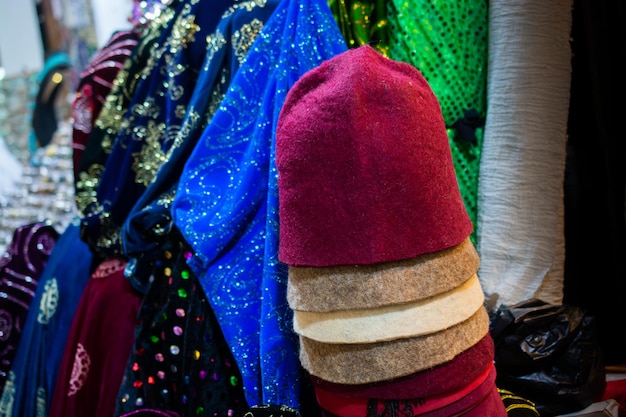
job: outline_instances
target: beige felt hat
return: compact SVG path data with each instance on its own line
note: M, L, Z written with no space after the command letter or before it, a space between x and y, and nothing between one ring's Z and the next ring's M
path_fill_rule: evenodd
M411 374L450 361L457 355L479 342L489 331L489 317L486 308L482 307L468 319L445 330L422 336L372 343L348 344L333 344L316 341L300 335L300 361L304 369L313 375L330 382L345 384L362 384L393 379Z
M460 244L438 252L423 255L406 260L368 265L360 265L325 267L305 267L289 266L287 290L287 299L290 307L294 310L316 312L371 308L417 301L431 297L454 289L465 282L479 270L480 259L469 237Z
M451 327L467 319L483 306L484 296L478 277L475 273L469 280L454 289L434 296L409 303L391 305L366 309L339 310L330 312L314 312L294 311L294 330L298 334L317 341L327 343L369 343L424 335L437 332Z

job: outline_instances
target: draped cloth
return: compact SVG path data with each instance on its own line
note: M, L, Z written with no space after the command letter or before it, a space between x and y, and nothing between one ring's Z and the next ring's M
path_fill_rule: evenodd
M319 0L299 1L282 0L265 26L232 81L230 87L219 108L204 131L183 170L172 208L175 223L195 253L188 263L200 280L241 371L246 398L250 406L272 403L299 408L299 394L302 375L297 353L298 343L292 328L291 313L286 301L287 269L277 260L278 236L277 180L274 159L274 143L276 122L287 91L303 73L347 48L327 3Z
M123 274L125 263L123 259L109 258L99 264L90 277L82 293L69 330L49 411L48 417L71 417L76 416L109 417L113 414L116 395L123 376L124 367L132 346L132 335L141 298L131 286Z
M127 59L131 55L138 41L139 30L125 30L115 32L103 47L94 54L87 66L81 73L72 105L72 156L75 182L79 175L80 160L95 123L117 76Z
M170 209L175 190L184 165L208 122L218 107L234 75L247 54L249 49L278 4L278 0L265 2L242 1L227 9L213 34L207 36L206 56L192 94L182 125L166 160L151 183L132 209L122 229L123 252L131 260L126 275L135 288L145 293L135 334L134 350L127 364L125 375L118 397L116 415L150 407L180 412L184 415L201 415L204 410L216 416L242 415L247 408L239 370L197 277L188 267L186 258L191 255L190 249L174 225Z
M481 258L479 274L486 295L499 304L510 305L534 297L559 305L562 300L564 257L563 192L570 85L571 50L570 46L571 0L560 0L555 2L498 0L490 2L489 41L488 107L481 161L478 195L478 233L477 248Z
M105 255L118 255L122 253L120 230L134 204L154 178L155 174L167 158L170 148L176 145L176 139L205 56L207 35L214 31L223 12L232 2L228 0L209 2L194 0L180 2L174 16L161 34L161 39L148 60L148 65L138 83L128 107L122 118L109 155L96 190L95 201L90 202L84 210L84 216L81 227L82 237L92 248Z
M18 227L14 232L12 240L0 260L0 390L4 385L24 328L24 323L32 302L40 277L58 238L59 234L53 226L46 222L35 222Z
M163 163L147 188L137 200L124 223L121 235L124 255L130 259L130 270L127 274L133 285L140 291L145 291L148 285L151 264L153 255L161 251L160 246L169 239L170 234L180 236L171 229L174 227L171 212L171 206L182 170L204 129L217 109L226 92L232 78L247 54L249 49L275 8L279 0L271 0L266 2L245 1L229 7L223 15L214 33L208 35L205 56L183 120Z
M155 62L152 56L156 50L160 49L166 38L166 31L169 27L175 15L175 6L180 3L174 0L146 25L136 28L139 33L139 38L129 57L117 74L110 91L96 120L86 141L85 148L82 152L75 177L75 197L78 209L83 215L89 212L87 208L97 203L97 192L100 180L117 134L120 130L123 118L128 108L140 81L153 69Z
M79 219L75 218L68 225L56 242L42 272L22 330L22 334L0 402L0 417L27 417L46 416L48 413L69 331L81 294L89 278L92 256L88 246L80 239Z

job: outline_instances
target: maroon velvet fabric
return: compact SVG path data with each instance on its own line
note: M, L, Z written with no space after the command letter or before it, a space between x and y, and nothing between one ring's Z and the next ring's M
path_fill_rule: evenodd
M133 30L117 31L112 35L106 44L94 54L86 68L81 72L72 107L72 115L73 123L72 138L73 164L75 180L78 180L78 176L80 161L90 135L93 126L103 107L107 96L112 89L113 83L125 61L131 54L138 41L139 34Z
M276 160L278 171L280 231L279 259L291 266L364 265L412 258L458 245L472 233L472 225L461 197L439 102L422 74L410 64L387 59L367 44L339 54L302 76L289 91L279 118L276 141Z
M340 396L349 397L388 399L408 399L438 395L457 390L473 381L493 363L494 357L494 347L493 338L488 334L471 348L459 354L452 360L424 371L418 372L408 376L391 380L365 384L351 385L329 382L311 374L310 378L314 387L319 387Z
M134 290L124 275L125 261L113 258L103 261L95 270L85 288L73 319L62 359L50 408L49 417L77 417L81 416L100 417L111 417L114 412L116 399L134 340L134 332L142 296Z
M18 347L25 321L41 275L59 236L59 234L53 226L45 222L37 222L18 227L14 232L11 241L0 259L0 393L4 388L5 383Z
M507 411L495 384L496 370L493 366L491 371L486 379L473 390L462 398L447 405L428 412L420 412L420 406L423 399L411 401L379 400L370 400L367 409L362 409L362 414L355 414L354 408L349 414L339 414L327 411L322 408L321 412L323 417L410 417L414 416L429 417L455 417L459 416L470 417L507 417Z

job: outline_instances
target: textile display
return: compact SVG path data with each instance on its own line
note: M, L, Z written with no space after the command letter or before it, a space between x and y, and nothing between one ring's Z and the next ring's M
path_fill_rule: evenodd
M120 230L133 205L152 181L156 173L165 160L179 130L196 81L203 63L206 47L206 36L213 32L224 10L232 3L228 0L208 3L194 0L180 2L176 10L176 15L160 36L164 40L148 59L152 61L150 71L139 81L113 140L111 151L104 166L96 191L95 199L84 208L80 236L96 251L105 255L119 255L123 254ZM196 22L196 16L204 17Z
M278 229L277 186L273 152L276 121L286 93L302 74L327 59L345 50L346 46L326 2L318 0L302 1L282 0L265 25L235 76L219 108L204 131L186 164L181 176L172 208L175 223L192 249L193 256L188 263L199 279L241 371L246 398L251 407L268 404L279 404L304 412L299 406L301 371L297 355L297 341L291 325L291 315L286 302L286 267L277 261Z
M138 31L132 30L115 32L103 47L96 52L80 75L71 108L72 124L72 154L75 182L79 177L80 161L96 120L100 113L107 97L119 72L125 64L126 60L132 53L138 41Z
M40 277L42 273L59 236L57 230L50 224L46 222L36 222L19 227L14 231L12 240L0 258L0 388L4 386L19 344L25 321L36 291Z
M223 15L214 33L208 36L206 55L184 119L166 160L151 183L132 209L123 227L122 236L124 254L131 260L125 274L135 288L145 293L135 336L135 349L128 362L124 380L118 396L118 413L146 407L184 411L184 415L211 412L214 416L240 415L248 406L243 396L242 381L238 368L197 278L187 265L187 259L193 254L173 223L170 208L176 186L184 164L206 125L214 114L239 66L244 60L251 46L279 2L264 2L242 2L229 7Z
M368 44L342 52L304 74L288 93L278 120L276 140L280 221L279 259L291 268L323 269L318 275L327 278L329 267L343 270L355 288L372 288L371 299L388 301L361 308L343 308L344 291L340 280L327 280L337 291L326 290L337 309L328 311L303 311L293 308L293 327L299 338L301 364L315 382L321 379L337 385L367 385L396 380L448 363L463 364L454 360L489 336L489 320L480 281L470 267L447 268L442 252L470 241L472 225L460 193L440 103L423 75L412 65L385 57ZM491 360L476 378L452 390L434 386L437 394L428 395L418 386L406 396L382 399L363 396L343 396L314 383L315 394L324 415L343 416L476 415L502 416L507 415L495 384L496 371ZM391 303L387 293L399 290L384 281L401 273L432 282L436 264L447 270L440 277L460 271L469 271L452 290ZM439 253L439 258L415 263L397 262ZM376 287L368 282L372 271L382 285ZM314 287L300 296L316 298ZM476 265L470 258L459 257L455 260ZM430 293L428 285L416 286ZM308 274L317 282L315 273Z
M167 35L167 30L173 22L178 1L173 1L145 25L136 29L140 30L138 42L131 54L119 71L110 92L107 96L100 113L93 126L80 160L76 182L76 188L75 197L78 210L83 215L88 213L87 208L97 203L97 192L102 174L117 134L120 130L124 116L139 84L155 66L154 52L162 48Z
M486 295L494 304L512 305L529 298L539 298L550 303L561 304L563 295L564 240L563 221L563 190L571 69L570 31L571 27L571 0L561 0L549 3L538 1L519 2L499 0L490 3L488 106L480 170L477 250L482 255L479 275ZM528 50L538 51L529 55Z
M100 263L90 277L81 295L69 330L62 357L48 415L52 417L64 417L89 415L95 417L110 417L114 410L115 400L123 375L124 367L132 349L132 336L141 300L140 294L133 289L123 273L126 262L122 259L110 258Z
M61 234L55 244L42 272L22 330L22 334L0 401L0 417L34 417L48 414L71 325L83 290L90 276L92 256L88 247L80 238L79 219L75 218Z

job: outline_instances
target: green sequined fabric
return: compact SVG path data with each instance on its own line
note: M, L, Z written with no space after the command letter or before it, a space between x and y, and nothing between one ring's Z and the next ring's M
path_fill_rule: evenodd
M447 128L453 159L461 194L474 227L472 238L476 237L476 227L478 172L486 106L486 86L488 31L488 3L484 0L443 1L429 0L394 0L388 2L387 18L390 26L389 36L390 58L412 64L422 72L439 100Z
M388 46L389 36L388 32L389 26L386 16L387 10L387 0L381 0L362 1L342 0L328 0L328 4L344 38L348 47L352 48L367 44L371 46L387 57L389 56L389 50Z

